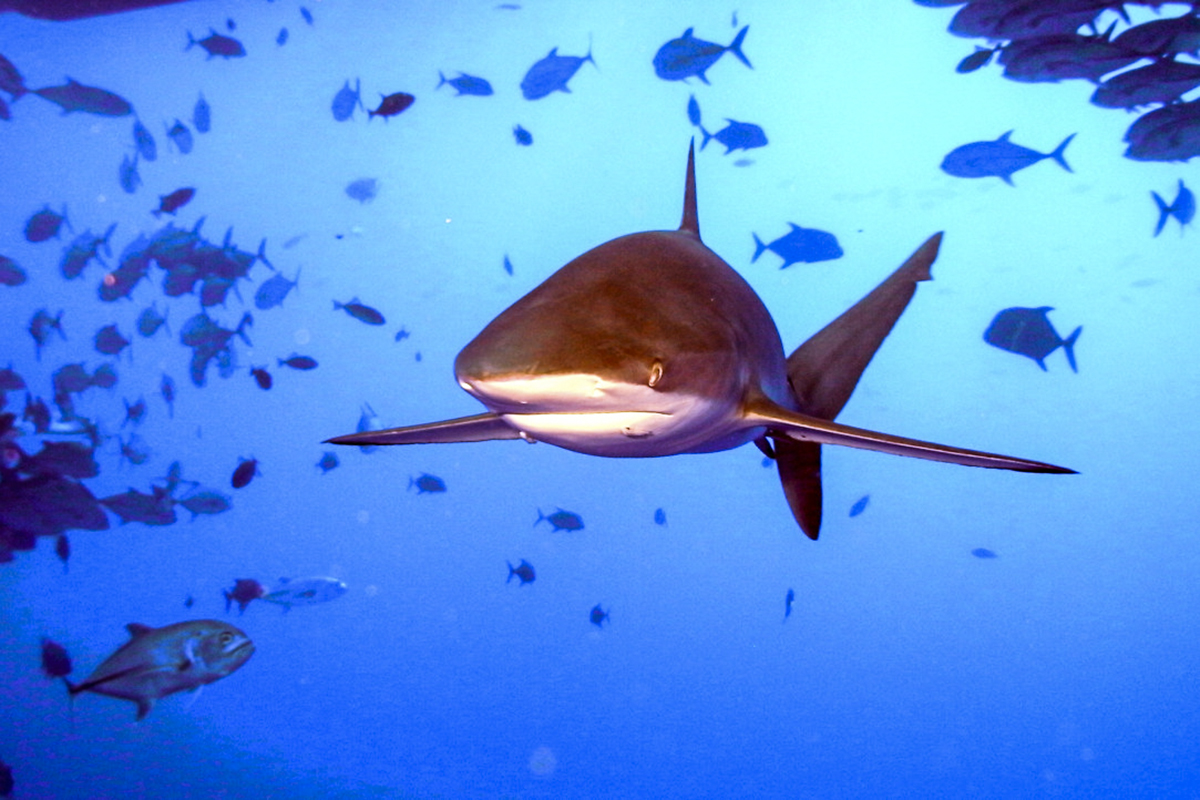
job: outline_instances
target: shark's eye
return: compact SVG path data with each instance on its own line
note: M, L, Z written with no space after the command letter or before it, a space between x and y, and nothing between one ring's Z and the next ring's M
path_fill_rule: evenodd
M660 361L655 361L650 371L648 382L648 386L652 388L656 386L662 378L664 371L664 367Z

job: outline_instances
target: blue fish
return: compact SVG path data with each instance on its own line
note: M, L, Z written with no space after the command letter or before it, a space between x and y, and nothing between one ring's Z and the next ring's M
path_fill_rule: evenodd
M687 109L687 113L690 123L694 126L699 127L701 123L701 114L699 106L694 95L691 95L688 102Z
M323 475L332 469L336 468L340 463L336 453L331 451L325 451L316 466L322 470Z
M976 557L982 559L993 559L998 558L998 555L994 552L986 548L976 548L971 551L971 554Z
M1082 329L1078 326L1066 340L1060 337L1046 315L1053 307L1024 308L1014 307L999 311L984 334L984 340L995 347L1023 355L1036 361L1043 371L1047 370L1043 359L1062 346L1073 371L1077 372L1073 347Z
M785 614L784 618L786 620L790 616L795 598L795 594L793 589L789 588L785 598Z
M1196 209L1196 203L1194 195L1184 184L1181 178L1178 183L1178 191L1175 199L1169 206L1157 193L1151 192L1158 208L1159 216L1154 235L1159 236L1168 218L1173 216L1180 222L1182 234L1183 227L1193 219Z
M277 35L276 42L278 46L282 46L287 43L288 37L288 30L286 27L282 27Z
M505 254L503 262L503 266L507 274L511 276L514 270L513 266L507 254Z
M155 161L157 153L156 142L148 130L138 118L135 122L133 133L136 146L138 152L142 158L148 161Z
M806 229L789 222L790 232L768 244L764 244L756 233L752 233L756 247L752 262L756 261L768 249L782 257L784 261L780 268L785 268L795 263L812 263L840 258L843 252L834 234L815 229Z
M338 91L333 100L331 108L334 119L339 122L348 120L352 118L355 107L363 108L360 95L361 81L357 78L354 90L350 89L348 79L342 89Z
M852 505L849 514L850 517L855 517L863 513L867 506L870 498L869 495L864 495Z
M529 131L528 131L518 124L513 129L514 137L518 145L525 146L530 146L533 142L533 138Z
M280 305L292 288L297 285L299 276L299 269L296 280L288 280L282 273L277 273L260 285L256 292L254 300L256 307L261 310L266 310Z
M456 96L470 95L479 96L488 96L493 94L493 89L489 82L485 79L460 72L458 77L448 80L440 70L439 73L439 82L436 89L440 89L442 85L448 84L457 90Z
M193 138L190 131L180 120L176 119L174 125L168 129L167 135L182 154L186 154L190 153L193 147Z
M373 200L377 196L378 190L378 181L373 178L362 178L354 181L347 185L344 192L350 197L364 204Z
M136 154L131 160L128 155L124 156L119 171L119 183L124 191L131 194L135 192L142 182L137 169L138 156Z
M583 57L557 55L557 48L553 48L546 57L536 62L527 72L520 85L524 97L528 100L535 100L546 96L555 91L570 92L567 84L584 62L591 61L595 66L590 47L587 55Z
M703 83L708 84L705 72L727 51L732 53L750 69L752 66L740 49L749 25L740 30L733 42L728 47L695 38L693 34L693 28L687 28L682 37L668 41L657 52L653 60L656 75L665 80L684 80L692 76L699 77Z
M301 15L305 21L309 25L313 25L313 18L311 13L307 8L302 6L300 10Z
M711 139L715 139L727 148L724 155L728 154L737 149L746 150L767 145L768 141L762 128L751 123L740 122L727 118L728 125L715 134L708 133L702 126L700 127L703 137L701 148L702 151Z
M654 523L660 526L665 526L667 523L667 519L664 508L657 508L654 514Z
M1064 150L1076 134L1070 134L1052 153L1043 154L1011 142L1009 138L1014 131L1010 130L994 141L974 142L956 148L945 157L940 168L954 177L975 178L994 176L1001 178L1010 185L1014 185L1011 179L1013 173L1047 158L1053 158L1065 171L1074 172L1064 159Z
M210 130L211 122L211 110L202 92L194 108L193 119L193 125L199 133L206 133Z

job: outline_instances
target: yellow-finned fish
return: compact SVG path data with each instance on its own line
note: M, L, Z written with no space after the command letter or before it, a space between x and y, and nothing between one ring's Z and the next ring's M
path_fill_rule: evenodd
M137 623L127 624L131 639L99 665L87 679L77 685L64 680L72 697L86 691L132 701L137 704L137 720L143 719L152 709L157 700L183 690L194 690L227 676L242 666L254 652L254 644L240 629L223 622L212 620L195 620L155 628Z

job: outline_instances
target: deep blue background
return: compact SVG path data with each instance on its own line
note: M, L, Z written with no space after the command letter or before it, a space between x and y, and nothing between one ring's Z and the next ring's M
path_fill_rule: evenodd
M117 165L132 152L132 119L69 115L32 95L12 104L13 120L0 123L0 252L26 267L29 283L0 290L0 355L49 400L51 371L73 360L99 366L91 336L111 321L130 337L137 313L156 300L172 327L115 359L121 382L79 404L115 434L127 399L147 398L148 464L120 464L115 438L99 451L98 497L149 485L179 459L187 477L235 495L230 512L158 529L134 523L75 535L67 575L47 539L0 570L0 758L14 767L18 797L1189 797L1200 791L1196 555L1197 265L1193 232L1171 221L1157 239L1151 189L1172 198L1179 177L1200 187L1194 165L1129 162L1120 139L1133 116L1089 105L1090 85L1006 82L994 65L966 76L952 70L973 44L944 32L953 11L869 0L739 3L724 3L548 2L309 2L310 27L294 2L201 2L65 24L0 15L0 48L34 88L74 79L124 95L158 140L159 160L139 165L145 186L129 196L117 184ZM703 238L762 294L789 351L865 293L937 230L947 231L939 261L839 418L850 425L1065 464L1082 472L1068 477L998 473L827 447L825 523L819 543L804 539L756 449L646 461L606 460L515 442L340 451L342 466L320 475L321 439L353 430L365 401L395 426L481 411L453 382L453 356L492 317L577 254L619 234L678 225L693 92L711 132L727 117L763 126L769 146L725 157L713 143L697 157ZM33 246L21 236L26 218L45 205L66 206L76 233L117 223L113 251L164 224L148 212L181 185L198 189L177 220L253 251L264 237L272 264L301 283L278 310L252 310L254 288L273 273L260 263L215 318L232 328L247 306L256 315L235 376L192 387L179 331L198 298L163 299L158 269L125 303L98 302L99 265L68 285L57 270L69 237ZM88 694L77 699L73 728L63 689L38 672L41 636L64 643L81 678L125 640L125 622L161 625L199 616L232 619L258 644L250 663L197 698L169 697L140 725L130 704ZM981 333L1000 308L1047 305L1062 335L1082 324L1076 375L1056 352L1047 368L984 344ZM1048 153L1070 132L1069 174L1047 159L1003 182L952 178L937 168L947 151L1012 130L1014 142ZM285 614L261 602L227 618L220 593L235 579L328 574L349 583L343 599ZM744 24L750 70L727 54L708 73L711 85L663 82L650 66L657 48L694 25L697 37L727 44ZM752 265L753 232L770 242L791 222L836 233L844 258L780 271L769 252ZM397 119L334 122L329 103L346 79L361 78L364 102L406 90L417 102ZM518 90L526 70L552 48L579 56L594 53L563 92L531 103ZM188 119L201 90L212 107L212 128L187 156L169 149L163 125ZM183 46L230 18L249 55L226 61ZM27 322L38 308L63 309L66 334L36 360ZM276 370L273 390L261 392L246 370L299 351L320 360L313 373ZM497 90L484 99L435 90L439 71L484 76ZM556 534L532 521L558 506L583 515L584 531ZM373 329L331 308L357 296L389 321ZM227 488L238 458L255 456L263 473L242 491ZM425 471L447 481L443 496L406 492L408 479ZM379 198L364 206L342 191L364 176L379 179ZM507 559L536 565L534 585L505 584ZM180 386L173 420L156 392L164 371ZM604 631L587 622L597 601L613 613ZM533 147L517 147L510 130L519 122L534 135ZM797 591L793 617L782 622L786 589ZM855 519L847 511L865 493L871 504Z

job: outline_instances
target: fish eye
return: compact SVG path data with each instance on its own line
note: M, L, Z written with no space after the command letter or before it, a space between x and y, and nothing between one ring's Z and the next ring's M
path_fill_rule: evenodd
M648 386L652 388L658 384L662 377L664 372L664 368L661 362L656 360L652 366L648 381Z
M222 645L230 643L234 638L231 632L225 631L220 634L219 640Z

